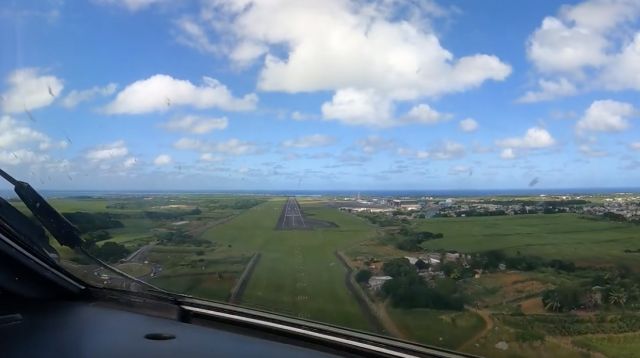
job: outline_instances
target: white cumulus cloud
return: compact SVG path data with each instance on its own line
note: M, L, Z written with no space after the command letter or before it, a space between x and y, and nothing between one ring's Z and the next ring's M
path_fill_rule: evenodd
M166 122L163 126L169 130L186 132L194 134L205 134L217 130L224 130L228 125L228 119L225 117L217 118L213 118L190 115L180 117L176 117Z
M68 95L64 97L61 103L63 107L69 108L73 108L82 102L88 101L98 96L102 96L104 97L112 95L116 90L118 86L114 83L110 83L103 87L95 86L89 89L83 90L72 90Z
M349 125L360 125L372 127L389 127L410 124L425 124L430 125L445 121L452 117L450 114L442 113L437 111L427 104L419 104L414 106L404 115L397 118L394 117L394 102L387 94L383 95L372 89L362 90L351 88L337 90L330 101L326 102L321 107L323 116L325 120L336 120Z
M160 154L153 160L154 165L159 166L164 166L168 165L172 163L172 157L166 154Z
M48 154L27 149L18 149L10 151L0 149L0 165L9 165L13 166L27 164L43 164L47 163L51 159Z
M5 115L0 118L0 149L13 149L26 144L35 144L40 148L47 149L51 143L51 139L46 135L29 127L29 126L18 121L9 116Z
M42 75L40 70L35 68L23 68L13 71L8 77L6 81L8 88L4 91L0 97L2 111L6 113L13 113L22 112L26 110L32 110L48 106L53 103L64 87L62 80L52 75Z
M247 63L260 63L258 86L259 90L293 93L323 91L335 91L334 98L322 106L324 118L340 120L345 123L364 125L380 122L384 127L392 117L393 102L419 99L472 89L489 80L503 81L511 72L511 67L491 54L473 54L457 58L442 46L436 34L420 21L412 21L405 12L397 10L403 3L390 1L370 1L364 6L356 1L328 0L310 3L296 0L268 1L221 0L213 2L202 13L200 21L206 22L228 46L224 51L231 60L244 67Z
M577 89L574 84L565 78L561 78L556 81L542 79L538 80L539 90L533 91L529 91L524 95L518 99L518 102L525 103L531 103L545 101L567 96L571 96L577 93Z
M130 168L134 167L137 163L137 158L133 157L129 157L123 162L123 166L126 168Z
M181 138L173 144L174 148L184 150L191 150L206 153L218 153L232 155L246 155L258 153L258 147L253 143L234 138L219 142L207 141L189 138Z
M581 154L582 154L588 157L592 157L595 158L600 157L604 157L608 155L608 153L604 151L595 149L590 145L588 144L583 144L578 147L578 148Z
M504 148L501 153L500 156L502 159L506 159L508 160L517 158L514 150L512 149L514 148Z
M371 154L384 150L390 150L395 147L395 143L393 140L384 138L376 135L372 135L361 139L357 141L357 144L364 153Z
M119 140L108 144L102 145L97 146L91 149L85 154L85 158L92 162L98 162L121 158L127 156L129 152L128 148L123 140Z
M449 170L449 174L452 175L472 175L473 171L471 167L463 165L458 165L451 167Z
M520 102L536 102L576 94L581 89L607 89L611 90L640 89L640 32L637 26L637 21L640 16L640 3L636 0L587 0L574 5L566 5L561 7L557 15L546 17L527 41L527 55L540 74L546 77L538 81L538 90L528 92L520 98ZM556 80L549 80L559 76L563 76Z
M415 157L418 159L427 159L430 157L430 153L428 151L420 150L415 152Z
M374 90L370 89L366 90L360 90L353 88L347 88L336 91L331 101L323 104L321 108L323 117L328 120L336 120L349 125L360 125L386 127L394 125L392 118L392 102L386 97L379 94Z
M629 118L635 114L635 110L632 104L610 100L599 100L593 102L585 112L576 125L576 130L578 133L591 132L620 132L629 128Z
M201 160L207 162L219 162L224 160L224 157L220 155L216 155L212 153L202 153L200 157Z
M468 118L461 120L459 123L459 128L464 132L472 132L476 131L479 127L479 125L477 121L472 118Z
M451 141L445 141L439 145L429 152L429 156L434 159L443 160L447 160L459 158L465 156L465 146L459 143Z
M285 147L300 148L325 147L335 143L336 139L331 136L319 134L310 135L288 140L284 141L281 145Z
M178 30L177 40L181 43L205 53L218 53L220 50L209 38L204 28L198 23L188 17L183 17L174 22Z
M215 79L208 77L203 77L203 85L195 85L189 81L177 79L163 74L157 74L146 79L137 81L129 85L117 94L116 98L103 109L107 114L136 114L165 111L174 106L191 106L199 109L210 108L219 108L225 110L236 111L251 110L255 108L258 100L256 94L248 94L241 98L235 98L227 87Z
M406 116L402 120L409 123L434 124L448 120L451 116L447 114L440 113L432 108L427 104L418 104L410 109Z
M53 140L45 134L29 127L29 123L17 120L7 115L0 116L0 165L29 165L40 164L44 165L53 163L49 152L54 149L62 149L66 147L66 142L57 142Z
M228 139L230 140L220 142L216 144L215 148L217 152L233 155L244 155L256 153L258 149L257 146L252 143L244 141L237 139Z
M623 90L627 89L636 90L640 90L640 31L635 36L633 41L624 48L621 53L615 55L611 58L610 63L603 71L597 81L605 88L611 90Z
M555 145L556 141L546 129L539 127L532 127L527 130L524 136L520 137L513 137L500 140L497 141L498 146L509 148L532 149L538 149L550 147Z
M103 4L120 6L125 8L133 12L147 8L152 5L160 3L167 0L95 0L98 2Z

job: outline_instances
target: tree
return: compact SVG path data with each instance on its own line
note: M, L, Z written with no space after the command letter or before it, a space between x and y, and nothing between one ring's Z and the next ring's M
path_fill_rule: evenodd
M584 290L578 286L571 284L558 286L556 289L549 290L544 293L542 298L545 309L552 311L569 311L578 308L583 303Z
M408 238L400 241L396 244L396 247L401 250L406 251L410 251L412 252L419 251L422 249L419 244L421 243L416 239L414 238Z
M365 269L361 269L356 273L355 278L356 282L360 283L364 283L368 282L372 275L372 272L369 270Z
M411 234L411 230L408 226L404 225L399 229L398 233L402 235L407 236Z
M576 268L574 263L572 262L566 262L558 259L554 259L550 261L548 265L553 268L557 270L560 270L568 272L574 272Z
M90 246L98 242L107 240L111 238L111 236L109 232L105 230L98 230L100 231L95 231L87 233L85 237L85 240L89 247Z
M118 243L112 242L107 242L100 246L95 246L91 248L92 254L98 258L104 261L111 262L115 262L123 258L129 254L129 250L123 245Z
M518 255L513 257L506 257L505 261L506 266L511 268L516 269L523 271L529 271L534 270L544 265L544 260L541 258L536 256L522 255ZM565 264L558 260L555 261L559 261L563 265ZM555 263L559 266L560 264ZM553 265L550 266L555 268Z
M626 292L623 288L619 287L612 289L609 293L609 303L613 305L619 305L623 307L624 307L628 297Z
M62 214L65 218L76 226L81 233L87 233L93 231L124 227L121 221L115 220L114 215L110 213L104 212L88 213L90 212L73 212Z
M489 269L493 268L497 268L502 262L503 264L506 259L506 255L503 251L499 250L489 250L491 251L484 252L482 255L484 259L485 263L485 268Z
M559 296L555 290L551 290L544 293L542 299L545 309L549 311L557 312L561 310L561 305Z
M454 262L448 261L450 262L445 262L442 266L441 264L441 268L443 272L447 277L451 277L453 274L458 268L458 264Z
M416 267L409 262L406 258L396 258L384 263L382 269L385 274L394 277L399 277L403 276L416 275Z
M391 260L383 266L384 272L394 278L385 282L382 288L382 293L391 299L391 303L396 307L407 308L418 308L423 307L428 308L461 310L464 306L464 298L456 282L450 279L436 280L434 287L430 287L416 271L415 266L410 264L408 260L403 258Z

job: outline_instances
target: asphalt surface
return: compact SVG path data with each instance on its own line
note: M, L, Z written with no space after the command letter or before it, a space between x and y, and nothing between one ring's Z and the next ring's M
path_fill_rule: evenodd
M137 250L124 259L123 262L132 262L141 263L146 259L147 253L153 246L155 244L149 244L141 247Z
M278 221L277 228L281 230L302 229L307 229L299 204L295 198L289 198L284 205L281 215Z
M134 291L140 290L139 289L140 284L132 281L115 273L110 270L100 267L93 271L93 275L103 280L104 284L112 288L117 288ZM141 247L126 258L122 260L122 263L126 263L151 264L151 272L145 275L136 278L145 281L156 276L162 272L162 266L156 263L151 263L146 260L149 252L155 244L149 244Z

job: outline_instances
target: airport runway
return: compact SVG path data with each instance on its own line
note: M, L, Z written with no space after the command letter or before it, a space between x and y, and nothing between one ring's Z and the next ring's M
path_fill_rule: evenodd
M307 229L299 204L295 198L288 198L284 206L280 217L277 225L277 229L283 230L298 229Z

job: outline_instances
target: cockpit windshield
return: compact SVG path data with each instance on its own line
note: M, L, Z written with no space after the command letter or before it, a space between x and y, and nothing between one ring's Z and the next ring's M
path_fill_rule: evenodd
M521 0L517 1L437 0L167 0L9 1L0 4L0 170L7 182L0 183L0 233L37 252L37 256L94 287L186 295L482 356L499 357L636 356L640 341L640 0Z

